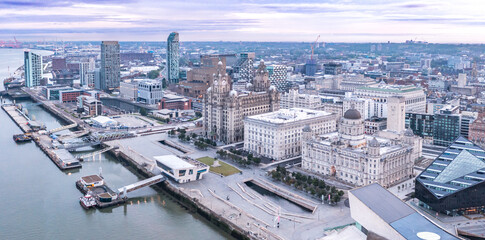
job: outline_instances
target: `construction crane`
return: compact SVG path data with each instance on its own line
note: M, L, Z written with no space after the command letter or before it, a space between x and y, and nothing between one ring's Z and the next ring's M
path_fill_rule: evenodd
M320 36L319 34L317 38L311 46L311 60L313 60L314 48L316 44L320 37Z

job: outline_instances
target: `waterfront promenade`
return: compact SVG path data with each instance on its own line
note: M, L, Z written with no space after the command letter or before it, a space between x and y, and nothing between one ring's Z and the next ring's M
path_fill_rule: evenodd
M246 233L256 239L316 239L324 236L324 229L345 225L355 222L351 219L349 209L341 202L334 206L324 205L318 201L300 193L287 186L273 181L267 177L265 171L256 167L251 168L242 168L242 173L223 177L211 172L198 181L181 184L171 181L170 185L197 203L211 210L214 214L236 226ZM179 141L175 138L171 138L166 133L106 142L105 144L111 147L119 147L112 151L129 159L139 167L148 172L158 173L154 161L154 156L173 154L182 157L189 157L195 159L206 156L215 157L217 149L210 149L203 151L196 149L193 145ZM304 209L281 198L260 193L247 186L244 182L252 179L258 180L274 189L281 189L282 194L291 193L294 197L318 207L312 212ZM160 143L161 140L170 141L183 147L188 152L183 152ZM275 220L279 217L280 225L278 229Z

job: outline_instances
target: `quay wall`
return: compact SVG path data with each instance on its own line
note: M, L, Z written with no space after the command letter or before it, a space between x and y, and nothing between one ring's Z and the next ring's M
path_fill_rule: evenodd
M50 106L40 99L39 98L39 97L32 94L28 91L25 92L30 96L30 99L35 102L40 103L40 106L47 111L52 114L61 119L68 124L72 124L77 122L71 118L67 116L69 114L65 112L63 112L60 110L55 109L51 106ZM83 130L83 128L82 126L78 124L77 129L78 130Z
M207 207L200 203L194 198L192 198L172 185L169 181L165 181L151 186L158 191L162 190L172 196L174 200L191 212L195 214L196 213L203 217L207 220L215 225L225 232L237 239L246 240L250 239L247 235L245 230L229 221L225 220L224 218ZM139 165L127 155L120 151L114 149L109 151L109 153L116 157L119 160L131 167L139 174L147 178L154 176L154 174L148 171L142 166Z
M54 162L59 169L64 170L64 169L61 165L61 163L57 159L54 153L46 146L42 143L40 139L40 135L38 133L34 132L33 134L32 132L32 138L33 140L40 149L50 158L52 162ZM19 124L11 114L5 107L7 105L2 105L2 108L17 126L26 134L27 130L26 126Z

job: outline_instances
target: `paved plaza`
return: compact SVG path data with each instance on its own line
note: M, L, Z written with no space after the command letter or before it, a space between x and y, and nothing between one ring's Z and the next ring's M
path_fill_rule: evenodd
M243 172L225 177L212 173L205 174L203 180L181 184L170 182L175 186L225 218L242 227L255 236L263 236L268 239L317 239L325 236L324 229L331 228L353 223L349 208L344 205L343 201L334 206L324 205L318 201L287 186L273 181L267 176L265 171L254 166L253 168L238 168ZM154 156L173 154L179 156L188 156L194 159L207 156L212 157L217 157L216 153L217 149L209 149L205 151L197 150L192 144L180 142L177 138L170 138L165 133L140 137L113 141L106 143L112 146L120 146L119 150L131 157L139 164L153 170ZM256 179L277 187L298 195L306 201L311 202L318 206L313 213L305 210L291 202L270 194L261 194L247 186L244 182L251 179ZM184 151L180 151L159 142L163 140L168 141ZM275 219L280 218L279 228L275 226ZM232 162L227 162L233 166Z

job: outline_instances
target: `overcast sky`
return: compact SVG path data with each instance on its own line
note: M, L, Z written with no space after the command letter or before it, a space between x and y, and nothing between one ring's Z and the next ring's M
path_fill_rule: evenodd
M298 0L259 0L251 1L229 0L224 1L208 0L151 1L145 0L67 0L63 1L49 0L40 1L22 0L0 1L0 40L11 40L15 36L20 40L94 40L145 41L165 41L168 34L173 31L180 32L180 41L314 41L317 35L321 35L320 41L333 42L402 42L409 39L445 43L485 43L485 0L425 0L417 1L371 0L312 1Z

